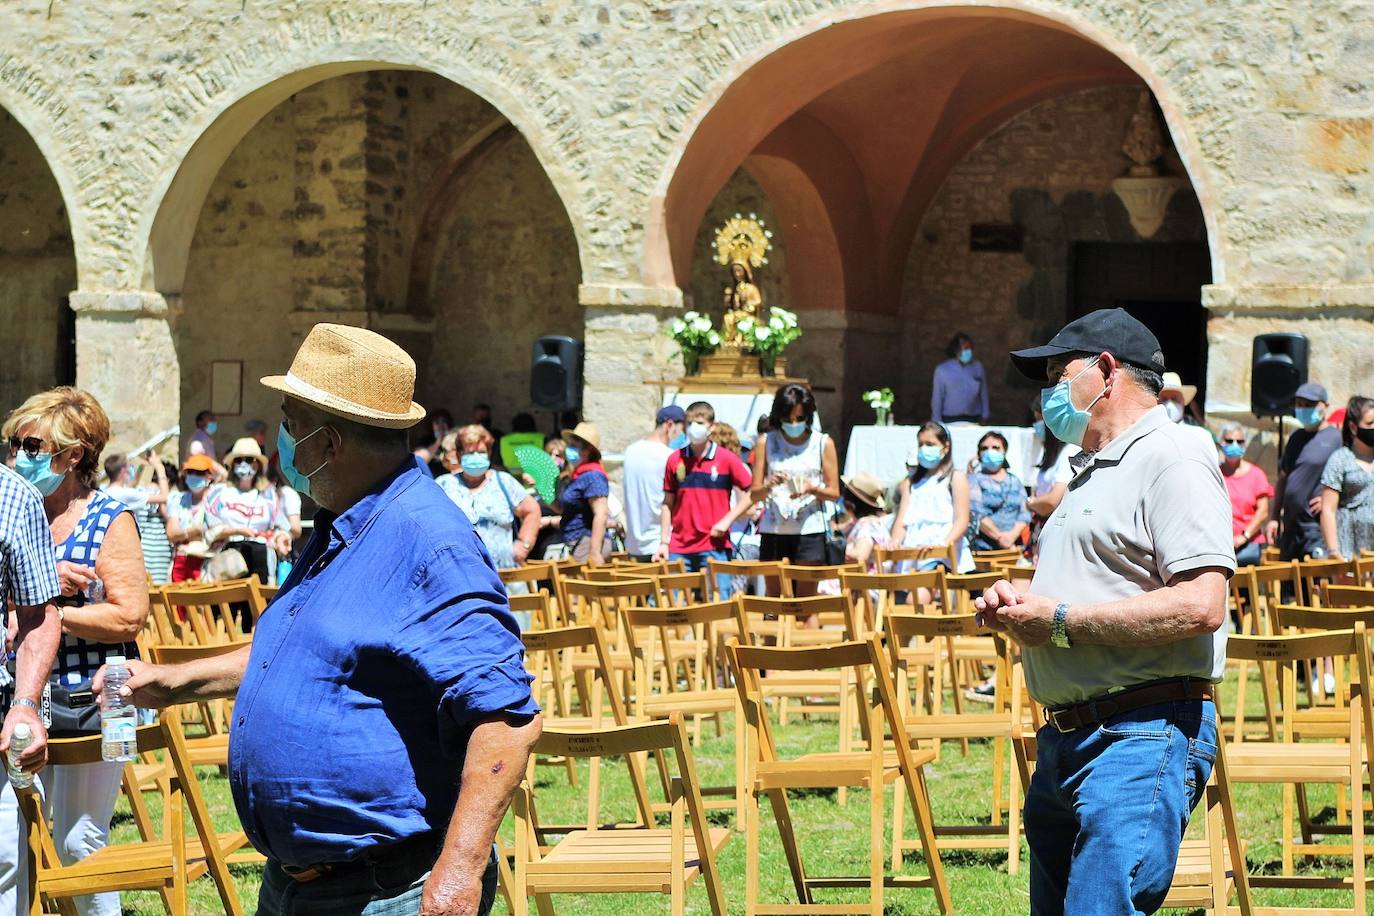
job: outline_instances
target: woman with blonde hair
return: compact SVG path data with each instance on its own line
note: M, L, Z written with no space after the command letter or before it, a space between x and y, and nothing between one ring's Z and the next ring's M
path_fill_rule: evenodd
M50 682L53 718L51 737L71 737L99 733L99 710L91 695L91 679L109 655L138 658L136 640L149 612L147 579L136 521L131 512L114 497L95 489L101 454L111 434L107 415L92 395L72 387L58 387L31 397L10 414L1 431L8 441L16 470L41 493L55 548L62 594L58 601L63 636ZM72 766L50 766L40 774L62 863L71 864L107 845L113 809L120 790L123 762L102 762ZM13 875L20 866L17 818L6 813L0 821L0 875ZM85 916L119 916L119 894L107 893L77 899L78 909Z

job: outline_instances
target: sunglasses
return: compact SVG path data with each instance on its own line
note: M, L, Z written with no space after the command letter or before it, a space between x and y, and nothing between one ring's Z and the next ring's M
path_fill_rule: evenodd
M10 450L12 455L16 454L22 449L30 459L36 458L43 448L45 441L37 437L23 437L11 436L8 441Z

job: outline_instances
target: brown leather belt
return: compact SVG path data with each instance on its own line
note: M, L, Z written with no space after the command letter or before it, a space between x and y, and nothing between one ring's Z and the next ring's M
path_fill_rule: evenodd
M282 872L298 883L307 883L329 876L341 876L395 863L409 861L418 867L423 866L417 875L428 869L437 858L442 835L437 832L431 832L365 851L353 859L334 863L321 863L304 867L281 865Z
M1208 680L1196 678L1182 678L1151 682L1094 698L1079 704L1045 709L1046 721L1058 731L1066 734L1088 726L1099 725L1114 716L1156 704L1184 700L1211 700L1214 695L1213 684Z

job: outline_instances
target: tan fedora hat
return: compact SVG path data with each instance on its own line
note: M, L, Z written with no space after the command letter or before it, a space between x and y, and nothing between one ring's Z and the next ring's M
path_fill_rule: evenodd
M599 430L592 424L584 421L579 423L575 428L562 430L561 436L565 441L573 437L580 438L600 454Z
M312 328L299 348L286 375L263 377L262 384L334 414L365 425L387 428L410 428L426 416L424 408L413 400L416 372L414 360L396 344L375 332L350 326L321 323Z
M1175 372L1166 372L1162 374L1163 384L1161 395L1171 391L1178 392L1186 406L1194 400L1197 392L1197 387L1193 385L1186 385L1182 384L1180 375Z
M881 510L886 510L886 502L881 481L867 471L842 478L842 483L855 497L872 507Z

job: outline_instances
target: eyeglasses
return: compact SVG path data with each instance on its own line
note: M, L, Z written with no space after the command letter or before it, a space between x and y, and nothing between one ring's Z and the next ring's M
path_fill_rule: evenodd
M21 438L13 435L9 440L9 446L12 455L16 454L22 449L30 459L35 458L43 450L44 440L37 437L27 437Z

